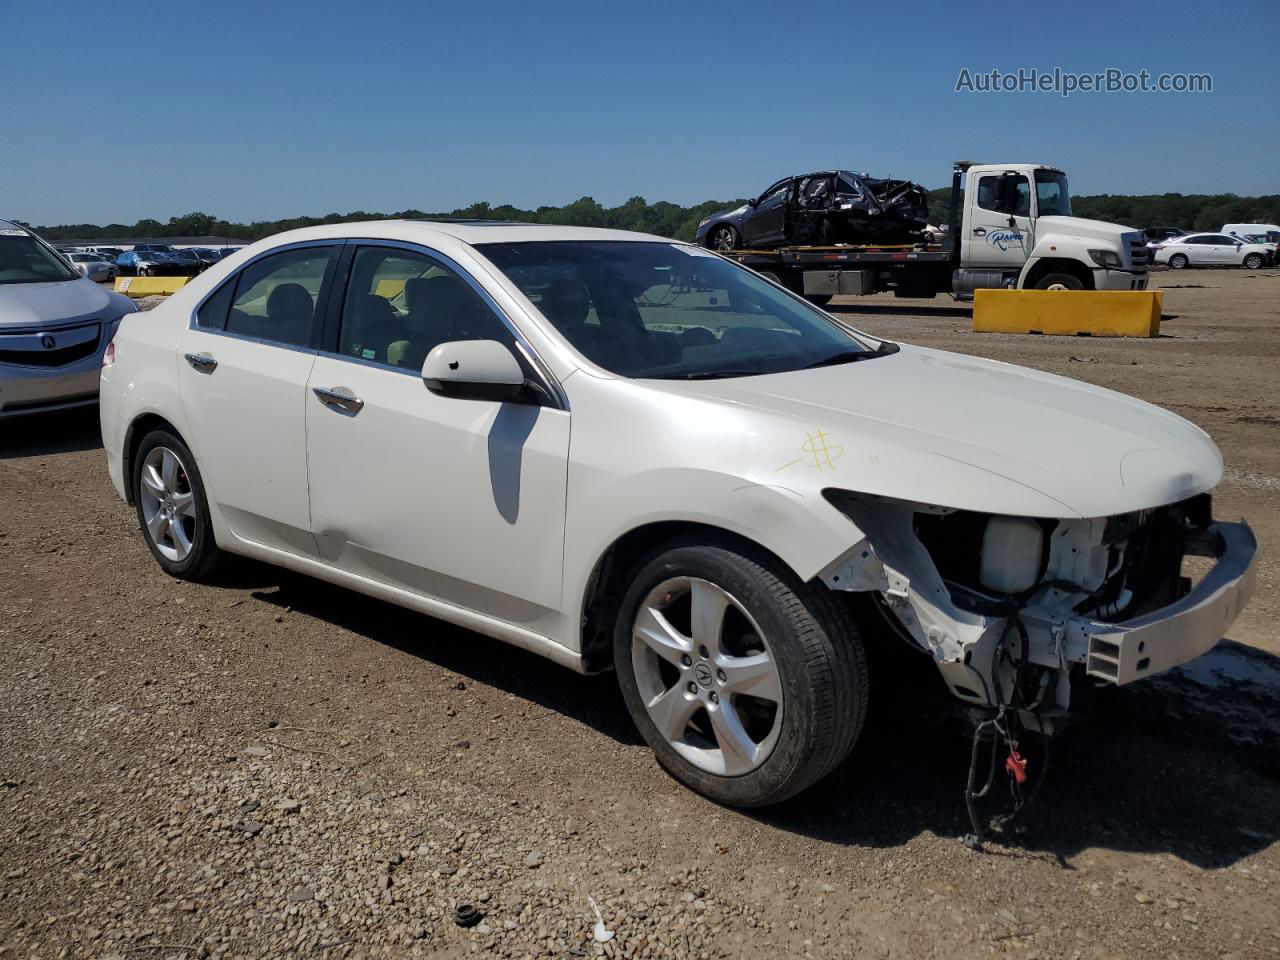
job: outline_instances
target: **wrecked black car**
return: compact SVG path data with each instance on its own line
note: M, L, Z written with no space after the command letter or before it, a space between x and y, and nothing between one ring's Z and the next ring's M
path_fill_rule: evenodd
M876 178L847 171L827 171L789 177L774 183L757 198L737 208L712 215L700 222L695 241L704 246L716 250L771 247L789 244L912 243L922 239L927 217L927 193L921 185L910 181Z

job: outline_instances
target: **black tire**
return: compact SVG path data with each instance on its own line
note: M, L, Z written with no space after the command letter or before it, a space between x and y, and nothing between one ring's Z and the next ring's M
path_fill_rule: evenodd
M1246 256L1243 261L1243 266L1245 269L1256 270L1261 268L1263 264L1263 257L1259 254L1254 253Z
M832 294L803 294L804 298L809 302L817 306L824 306L830 302L832 298Z
M1061 287L1067 290L1080 290L1085 289L1085 284L1080 278L1072 274L1059 272L1046 274L1038 279L1035 285L1035 289L1046 290Z
M205 488L193 455L182 439L169 429L157 427L144 436L133 458L131 484L138 519L142 534L153 556L164 571L175 578L200 581L211 575L226 557L215 542ZM192 495L192 509L194 516L188 518L185 529L191 544L190 552L183 558L176 560L165 555L149 530L145 513L142 480L144 465L152 452L162 447L176 455L180 468L180 479ZM178 522L186 522L179 516Z
M1189 259L1185 254L1175 254L1170 257L1168 264L1171 269L1178 270L1187 268L1190 264Z
M710 229L706 236L706 244L707 248L723 252L739 248L740 241L739 234L731 224L718 224Z
M863 729L868 701L868 670L862 641L850 613L821 588L805 585L769 555L748 547L688 541L670 545L637 567L622 601L614 634L615 665L623 698L635 724L665 770L682 783L718 803L739 807L758 807L778 803L802 791L829 773L848 755ZM694 764L678 752L654 723L643 700L632 659L632 633L637 614L650 592L669 580L683 576L705 580L736 598L760 627L765 646L777 667L781 697L781 718L772 750L753 770L736 776L717 775Z

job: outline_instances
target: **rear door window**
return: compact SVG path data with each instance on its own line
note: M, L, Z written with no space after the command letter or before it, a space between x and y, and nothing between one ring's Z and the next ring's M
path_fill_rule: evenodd
M225 326L227 332L288 346L309 347L316 341L318 308L339 245L293 249L267 256L248 265L239 274L235 282L235 291Z

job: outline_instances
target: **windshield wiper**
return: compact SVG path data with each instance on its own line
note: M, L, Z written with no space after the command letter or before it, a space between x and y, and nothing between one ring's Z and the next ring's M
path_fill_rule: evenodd
M807 365L801 369L811 369L860 361L885 356L896 352L900 349L897 344L883 340L875 350L851 351L842 351Z
M762 375L768 371L752 370L717 370L713 371L701 371L678 375L668 378L683 380L700 380L754 376Z

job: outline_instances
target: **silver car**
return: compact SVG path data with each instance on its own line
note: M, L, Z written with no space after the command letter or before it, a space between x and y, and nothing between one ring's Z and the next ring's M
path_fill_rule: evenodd
M137 310L133 302L80 275L45 242L18 224L0 219L0 419L97 403L100 360L122 317Z
M65 256L77 273L96 282L106 282L114 279L117 274L117 269L114 263L106 260L98 254L74 252Z

